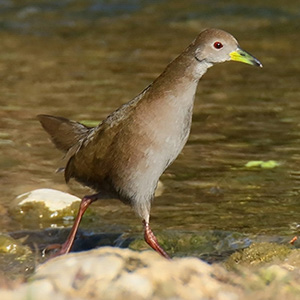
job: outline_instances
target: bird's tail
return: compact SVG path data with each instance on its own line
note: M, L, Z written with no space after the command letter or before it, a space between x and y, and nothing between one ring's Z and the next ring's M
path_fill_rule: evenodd
M52 141L58 149L66 153L77 144L78 144L88 135L91 130L91 128L84 125L78 122L72 121L62 117L58 117L49 115L38 115L37 117L40 122L45 130L50 136Z

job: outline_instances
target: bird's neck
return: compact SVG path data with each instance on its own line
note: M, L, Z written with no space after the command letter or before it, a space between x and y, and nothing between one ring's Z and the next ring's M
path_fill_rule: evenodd
M161 101L165 100L172 101L172 100L182 102L189 102L193 101L196 91L199 79L204 75L207 70L211 65L203 61L197 61L195 57L191 55L184 52L169 64L162 74L153 82L151 87L148 92L148 99L155 101L159 99Z

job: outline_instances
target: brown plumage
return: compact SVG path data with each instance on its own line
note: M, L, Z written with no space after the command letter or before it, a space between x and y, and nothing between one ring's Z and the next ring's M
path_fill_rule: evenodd
M259 61L239 47L236 39L226 32L216 29L208 29L200 34L188 47L185 51L169 64L162 74L150 85L135 98L115 111L96 127L90 128L79 123L62 118L45 115L39 115L38 117L44 128L50 135L53 142L57 148L65 152L68 160L65 170L65 178L67 183L71 177L94 189L98 194L83 197L76 221L68 239L58 254L68 253L72 246L79 223L86 208L89 204L98 199L109 198L117 198L132 207L143 220L145 232L145 239L150 246L165 257L170 258L159 245L149 226L150 207L159 178L164 171L176 158L187 141L191 125L194 98L198 82L207 69L216 63L232 60L240 61L254 65L261 66Z

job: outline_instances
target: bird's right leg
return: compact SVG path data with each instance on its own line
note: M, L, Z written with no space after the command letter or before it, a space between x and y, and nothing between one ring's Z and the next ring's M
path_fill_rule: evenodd
M161 255L167 259L171 259L169 256L159 244L156 237L155 236L150 227L149 222L148 222L145 220L143 220L144 230L144 238L145 240L148 244L150 246Z
M98 199L99 199L100 195L98 194L94 194L92 195L88 195L83 197L81 201L79 209L75 220L71 230L66 241L66 242L61 245L51 245L47 246L45 250L48 251L57 248L59 248L59 250L51 256L54 257L69 253L73 245L79 225L81 221L82 217L89 206L92 203Z

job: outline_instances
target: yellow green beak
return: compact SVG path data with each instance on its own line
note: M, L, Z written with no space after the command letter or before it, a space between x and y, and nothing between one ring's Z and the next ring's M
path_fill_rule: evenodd
M231 60L233 61L237 61L252 65L262 67L262 65L260 61L250 54L244 50L238 47L237 50L234 51L230 53Z

